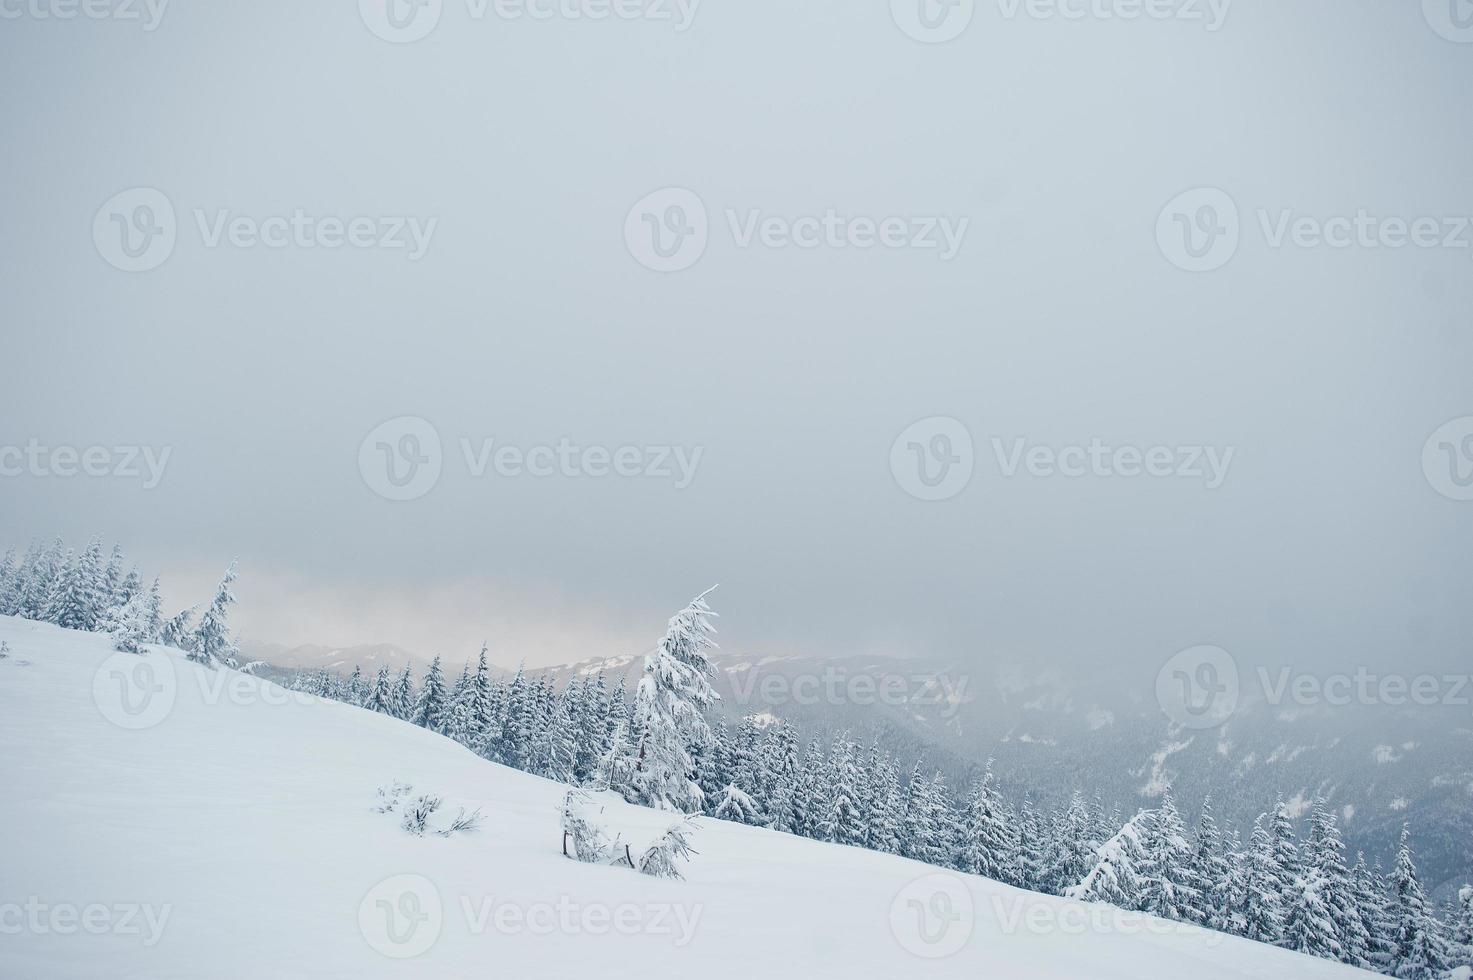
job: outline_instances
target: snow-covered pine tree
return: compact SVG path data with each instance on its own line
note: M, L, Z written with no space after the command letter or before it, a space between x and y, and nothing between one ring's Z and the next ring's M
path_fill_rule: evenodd
M852 846L863 846L866 832L866 818L856 803L857 768L855 763L853 746L845 734L835 734L829 757L829 782L832 788L823 813L821 828L822 840Z
M11 568L0 587L0 615L17 616L22 614L31 574L40 554L40 548L33 544L24 555Z
M867 843L871 849L890 854L901 854L903 849L903 829L905 798L900 782L900 774L894 762L888 755L883 755L877 764L876 774L871 783L871 805Z
M1293 900L1288 910L1281 945L1299 952L1327 959L1340 960L1346 955L1336 930L1335 911L1330 903L1331 891L1319 868L1311 862L1307 862L1302 872L1296 877L1292 890Z
M517 671L507 689L502 715L496 724L497 733L489 747L488 756L509 766L521 769L527 768L536 726L536 711L533 701L535 695L525 676L524 666L519 663Z
M693 755L697 776L703 795L706 812L711 813L723 798L725 787L735 783L734 745L729 728L725 719L719 716L711 726L711 738L706 746Z
M627 734L627 722L619 721L609 741L609 747L600 761L592 783L596 789L612 791L627 799L633 794L633 782L635 760Z
M487 734L494 726L496 720L492 694L492 684L488 659L488 646L484 641L478 655L475 671L471 680L467 708L467 745L478 746L484 742Z
M40 550L29 578L27 592L18 615L33 620L49 621L47 611L57 582L72 559L71 552L67 549L59 535L50 545Z
M125 604L110 611L105 627L111 636L114 648L119 651L137 654L145 653L144 646L154 640L150 631L148 597L140 592L133 595Z
M388 665L381 665L377 672L370 692L363 706L372 711L385 714L392 715L392 689Z
M609 696L604 675L601 671L591 683L585 682L582 688L577 724L576 753L574 772L575 780L581 785L586 784L595 778L600 760L607 750L611 733Z
M193 639L193 631L191 627L191 621L195 611L195 607L188 607L163 623L160 632L160 642L165 645L189 652Z
M1142 809L1099 849L1094 866L1080 882L1065 890L1065 897L1079 901L1108 903L1124 910L1141 911L1144 895L1141 871L1150 863L1145 842L1153 832L1154 811Z
M1047 856L1051 848L1051 838L1045 825L1035 808L1030 797L1025 795L1017 816L1018 835L1013 874L1015 886L1037 891L1046 891ZM1137 865L1143 873L1148 865Z
M1425 893L1420 882L1411 851L1409 826L1404 825L1390 882L1393 896L1393 912L1396 924L1388 966L1389 973L1400 980L1433 980L1442 974L1443 968L1436 938L1436 926L1431 917Z
M101 553L99 540L93 539L80 557L67 559L47 602L45 617L47 621L64 628L90 631L95 629L102 611L103 597L99 590Z
M1189 882L1189 871L1193 850L1171 792L1168 788L1164 793L1146 839L1149 869L1144 878L1144 910L1162 918L1190 922L1199 900Z
M1210 796L1203 801L1192 854L1187 866L1185 879L1191 890L1190 897L1192 908L1190 919L1220 931L1227 931L1230 924L1230 911L1233 907L1232 882L1232 868L1227 856L1225 842L1214 820Z
M1332 923L1335 941L1333 953L1318 953L1353 965L1365 961L1369 954L1369 935L1354 902L1354 885L1344 859L1344 846L1335 817L1323 799L1317 797L1311 808L1310 829L1303 858L1306 869L1306 887L1318 883L1318 895ZM1323 947L1328 945L1314 937L1306 925L1295 926L1302 934L1298 942L1312 941L1315 945ZM1310 907L1301 917L1304 923L1314 922L1314 910Z
M413 723L429 730L443 733L448 707L448 697L443 676L440 657L436 655L427 671L419 692L412 719Z
M97 582L100 601L108 608L121 604L131 597L131 593L120 593L123 582L122 564L124 560L121 546L115 543L106 562L102 565Z
M236 563L232 560L218 586L214 597L202 616L198 626L194 631L188 655L189 659L207 666L222 664L233 668L238 666L238 652L228 627L228 609L236 600L231 588L237 576Z
M759 808L750 795L734 785L728 785L720 794L716 805L713 809L712 815L717 819L753 826L763 826L765 821Z
M1457 893L1458 904L1450 929L1450 961L1447 965L1451 968L1466 967L1473 969L1473 885L1464 884Z
M798 820L798 834L816 839L821 837L825 806L829 796L827 773L828 769L822 746L817 737L811 739L804 757L795 802L795 809Z
M991 758L989 759L981 779L974 788L968 803L965 822L965 839L962 856L962 870L1001 882L1009 882L1014 871L1016 844L994 781ZM1082 880L1089 870L1085 870L1070 886Z
M393 717L403 720L411 719L415 702L414 689L410 665L406 664L397 679L392 689L390 701L390 713Z
M572 782L576 748L573 732L573 719L566 695L555 698L550 717L538 736L534 751L534 772L547 778L566 783Z
M472 683L468 664L465 664L461 673L447 694L445 717L443 731L446 736L468 746L471 735L471 689Z
M112 594L110 602L111 608L119 608L143 590L142 581L138 569L135 565L117 584Z
M1359 916L1366 938L1366 949L1362 961L1351 963L1364 969L1385 972L1393 947L1394 925L1388 905L1386 883L1379 873L1368 868L1363 853L1358 853L1356 864L1351 870L1352 896L1351 904L1355 913Z
M689 746L708 743L710 734L703 710L718 697L708 681L714 670L707 651L715 647L710 619L716 615L705 602L709 589L670 619L666 633L655 650L646 657L644 673L636 695L636 727L639 732L631 802L689 813L698 812L702 805L701 787L693 781Z
M1254 822L1248 848L1249 863L1245 879L1243 903L1238 915L1242 919L1243 936L1260 942L1274 944L1282 940L1285 921L1284 895L1288 887L1276 855L1274 832L1265 824L1269 821L1268 814L1261 814Z
M16 557L13 549L8 549L0 559L0 615L11 615L6 597L12 585L12 580L16 575L18 571L16 567Z
M797 797L800 774L796 736L789 726L781 723L771 730L763 748L763 782L766 795L764 806L767 818L766 825L781 832L795 833L799 822Z

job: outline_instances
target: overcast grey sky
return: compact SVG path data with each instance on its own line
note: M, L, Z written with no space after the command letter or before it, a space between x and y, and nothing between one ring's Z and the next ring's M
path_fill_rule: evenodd
M0 445L46 447L0 476L0 542L105 533L164 576L173 603L196 602L232 555L241 559L239 624L257 641L396 644L460 658L487 636L500 661L548 662L644 649L682 602L717 581L724 645L735 652L940 654L986 663L1150 665L1194 644L1219 644L1247 662L1467 664L1473 502L1457 499L1473 466L1473 427L1448 421L1473 416L1472 41L1453 0L1160 0L1169 18L1118 19L1130 0L944 7L929 0L705 0L695 9L630 2L639 19L587 20L598 0L562 0L549 19L511 18L473 0L231 4L173 0L156 20L54 19L55 0L0 0L4 313ZM168 448L161 476L69 476L55 446ZM1087 449L1163 447L1157 477ZM561 441L597 451L550 463ZM1424 217L1423 242L1390 247Z

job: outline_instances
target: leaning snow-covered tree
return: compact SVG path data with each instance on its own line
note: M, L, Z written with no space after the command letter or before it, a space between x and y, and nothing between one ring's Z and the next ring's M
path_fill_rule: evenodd
M710 619L716 616L705 601L709 588L669 621L667 632L656 649L646 657L644 672L636 694L635 729L638 733L629 798L631 802L690 813L701 810L703 795L694 777L690 746L706 744L712 738L703 711L718 696L708 682L714 671L707 651L715 647Z
M1147 845L1155 815L1152 810L1141 810L1113 837L1098 849L1097 862L1083 880L1066 890L1065 897L1080 901L1108 903L1127 910L1139 910L1143 895L1142 869L1150 862Z
M227 620L229 606L235 602L235 597L230 587L236 579L236 564L232 561L219 584L214 598L206 610L193 634L193 640L188 658L209 667L219 662L231 667L238 667L237 658L238 652L231 636Z
M690 840L697 828L695 817L687 817L669 828L649 846L638 861L637 868L640 873L657 877L682 878L675 862L679 859L687 860L695 852L690 846Z

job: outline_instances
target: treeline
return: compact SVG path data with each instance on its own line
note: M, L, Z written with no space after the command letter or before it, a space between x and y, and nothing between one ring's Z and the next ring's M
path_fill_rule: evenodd
M576 786L617 792L632 802L723 819L916 859L1040 892L1146 912L1412 980L1435 980L1473 963L1473 887L1461 888L1456 907L1433 910L1419 880L1406 828L1390 873L1346 857L1335 817L1322 800L1313 802L1305 837L1296 837L1294 814L1281 802L1257 819L1246 837L1217 828L1209 802L1189 832L1168 790L1157 805L1126 818L1078 795L1054 812L1003 799L989 769L959 798L940 773L904 765L877 742L861 747L845 733L801 747L792 725L743 719L733 732L723 720L708 726L713 614L702 595L671 619L632 698L621 683L610 692L602 674L556 689L549 679L519 670L508 683L492 677L484 646L476 664L448 682L438 657L418 684L407 667L395 676L385 666L373 677L298 673L292 687L383 713L453 738L487 759ZM77 554L57 542L0 558L0 613L111 635L117 649L138 653L154 642L180 648L196 663L238 665L227 621L236 569L232 563L197 625L191 608L164 619L157 578L148 587L115 546L106 559L96 538Z
M454 739L487 759L573 785L621 793L626 799L902 856L1036 891L1150 913L1412 980L1434 980L1473 962L1473 888L1462 888L1457 908L1433 909L1419 880L1406 831L1390 872L1347 858L1334 813L1315 800L1302 840L1290 809L1280 802L1256 821L1246 837L1218 828L1209 801L1190 831L1168 790L1157 805L1126 818L1078 795L1056 812L1003 799L989 769L959 798L940 773L904 765L877 743L857 745L844 733L802 747L792 725L697 721L707 695L709 611L699 599L675 618L647 664L644 679L631 699L622 682L611 691L602 675L572 679L559 691L548 678L519 670L508 683L492 677L484 647L476 663L448 682L438 658L417 685L408 667L395 675L382 666L374 677L299 674L294 687L409 721ZM683 734L686 765L677 775L682 786L665 798L649 789L669 783L669 775L646 776L661 747L648 731L662 722Z
M193 606L165 619L158 577L145 587L137 565L130 566L117 544L104 559L101 538L94 538L78 554L57 537L50 545L33 544L21 557L9 550L0 559L0 613L78 630L109 634L117 650L138 654L149 644L163 644L184 650L195 662L239 667L238 652L228 626L228 608L236 600L230 588L236 576L234 563L228 568L214 596L195 625Z

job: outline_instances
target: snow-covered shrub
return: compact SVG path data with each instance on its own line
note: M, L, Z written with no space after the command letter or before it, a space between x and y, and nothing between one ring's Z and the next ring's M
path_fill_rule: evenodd
M612 856L612 846L600 826L593 821L587 812L591 802L588 794L573 789L565 795L562 810L563 854L578 861L589 863L607 862Z
M474 832L478 830L483 820L483 815L479 809L467 813L464 808L460 808L455 818L446 826L435 831L439 837L448 837L459 832Z
M640 873L658 877L683 878L675 864L677 859L688 859L694 852L690 845L690 838L697 829L694 818L688 817L666 829L664 834L649 846L639 860L637 867Z
M378 788L374 811L380 813L394 812L405 797L412 789L411 785L397 781L387 786Z
M437 811L443 802L440 798L428 795L422 795L404 807L400 826L406 831L416 836L423 836L429 828L428 823L431 816Z

